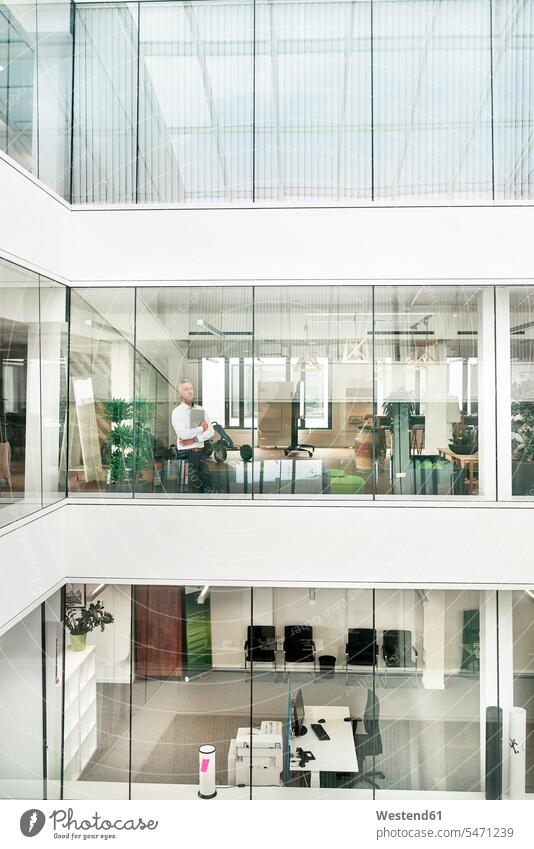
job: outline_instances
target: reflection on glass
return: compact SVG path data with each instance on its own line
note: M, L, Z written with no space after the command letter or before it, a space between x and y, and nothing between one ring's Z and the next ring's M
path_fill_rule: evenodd
M33 799L44 798L43 749L42 660L41 633L41 609L37 608L0 637L0 691L2 695L2 720L0 724L0 793L2 798Z
M0 260L0 526L41 508L41 438L40 383L39 280L37 274ZM57 480L58 453L52 459ZM49 399L51 405L57 404L59 393Z
M297 495L361 496L373 493L372 431L373 401L373 350L371 292L369 287L330 286L257 287L255 291L255 342L254 385L256 438L254 490L256 496Z
M46 799L61 799L61 773L63 690L63 657L65 645L65 636L62 621L62 591L60 590L48 598L42 605L43 623L43 654L45 666L46 708L46 758L47 764Z
M255 137L256 153L256 198L277 201L305 198L309 200L371 198L371 171L371 2L304 2L295 4L286 0L260 2L256 7L256 43L255 47L256 113Z
M135 635L132 703L132 798L154 798L154 784L158 794L173 798L195 798L205 779L214 778L221 797L229 787L244 783L245 788L235 792L239 798L249 798L249 747L243 756L238 744L241 738L250 739L250 708L251 684L243 663L243 646L251 609L251 588L227 587L138 586L134 588L134 631ZM205 746L215 750L199 759L199 748Z
M65 653L64 691L63 784L63 799L106 798L127 799L129 792L130 766L129 753L130 731L131 605L131 587L124 585L67 585L65 612L68 629ZM92 618L83 611L90 610L91 603L99 608ZM89 631L86 624L88 619L93 628Z
M458 199L492 199L492 150L490 8L484 0L467 0L461 4L442 2L437 9L432 2L390 2L379 0L373 4L373 97L375 198Z
M492 334L492 308L486 309L487 299L482 304L482 289L451 286L443 287L407 286L403 287L376 287L375 294L374 337L375 343L375 389L376 411L374 437L376 469L377 494L441 496L472 496L484 493L483 482L479 475L479 454L482 455L485 419L482 415L482 398L479 389L479 350L488 334Z
M495 199L527 199L532 197L532 180L534 161L534 151L532 140L534 125L531 92L534 64L533 47L534 21L532 0L517 5L513 0L492 0L492 16L493 44L498 45L493 64L493 118Z
M322 798L371 798L374 784L374 759L379 742L373 728L374 715L364 708L374 692L373 647L369 658L363 650L368 648L373 619L372 591L309 588L278 588L274 590L272 612L278 643L278 660L286 675L288 692L280 694L279 699L285 710L286 758L284 770L284 787L311 789ZM253 708L256 715L263 715L265 700ZM263 680L263 692L273 691L273 683ZM258 617L256 595L266 590L254 589L256 623ZM258 683L255 689L258 697L260 690Z
M133 382L134 378L134 290L130 288L115 289L92 289L72 290L71 297L69 449L69 493L133 495L136 475L141 475L145 465L138 462L140 451L135 443Z
M194 0L189 3L141 3L139 15L139 202L228 202L252 199L253 27L253 0L235 0L223 6L211 0Z
M71 18L72 9L69 0L36 0L36 15L38 35L37 65L36 69L38 102L38 169L36 173L40 180L60 195L70 200L71 156L72 63L74 31Z
M35 39L35 3L10 3L0 6L0 97L0 149L32 173L33 156L34 86L34 69L36 48Z
M66 482L67 388L67 349L68 345L67 308L67 290L63 285L40 277L40 331L42 446L42 473L43 507L65 496Z
M59 593L0 637L0 683L5 716L0 728L0 791L5 798L43 798L43 759L46 755L49 798L59 798L62 773L64 798L128 798L130 782L132 798L196 798L202 781L201 745L215 747L215 760L204 766L212 771L221 798L365 798L426 793L482 797L486 706L502 703L506 732L526 756L526 791L532 789L532 610L534 591L480 592L475 590L284 587L69 585L65 588L67 630L61 626ZM105 629L74 626L91 603L96 604ZM518 774L508 755L509 783L523 794L525 771ZM46 726L48 749L44 751L43 722Z
M107 7L75 4L74 110L73 119L72 202L106 203L121 203L136 202L136 134L138 78L137 74L138 6L133 4L111 4Z
M252 473L252 423L250 413L252 401L251 369L252 337L252 290L244 287L168 287L138 289L136 341L137 349L134 424L136 451L141 458L138 462L136 492L168 497L179 495L210 497L250 494Z
M526 749L526 772L524 785L520 775L518 780L517 771L513 770L512 777L515 785L515 790L521 794L512 798L521 798L524 789L528 793L534 792L534 615L534 589L521 591L513 591L512 596L513 660L513 705L517 708L522 709L516 719L517 724L510 736L517 741L516 749L521 753ZM509 593L498 592L500 599Z
M431 590L375 590L375 619L378 638L377 686L381 715L380 725L384 751L380 764L386 778L379 782L380 790L409 791L451 791L467 793L481 790L480 761L480 668L481 662L480 623L484 610L479 591ZM496 636L488 633L486 638L491 642ZM489 674L497 675L494 668Z
M512 462L512 496L532 497L534 492L534 322L532 317L534 309L534 289L528 286L510 289L510 349L511 371L511 440Z

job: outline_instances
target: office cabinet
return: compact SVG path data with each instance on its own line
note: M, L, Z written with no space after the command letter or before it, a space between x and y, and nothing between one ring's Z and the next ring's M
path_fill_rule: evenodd
M139 678L180 678L182 673L184 644L183 633L183 588L175 586L136 586L134 590L134 665L135 676Z

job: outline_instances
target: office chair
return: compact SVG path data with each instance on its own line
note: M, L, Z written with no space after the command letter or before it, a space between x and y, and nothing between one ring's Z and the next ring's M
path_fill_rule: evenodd
M380 789L375 779L385 779L385 774L374 768L368 770L364 769L364 762L366 757L382 755L383 749L379 725L379 701L373 690L368 690L367 701L364 712L363 721L365 732L361 734L357 733L357 724L363 720L358 718L351 721L358 765L358 772L354 782L364 782L375 789Z
M287 662L293 663L308 662L313 662L315 670L315 644L313 640L313 630L312 626L306 625L287 625L284 629L284 640L283 644L284 656L284 671Z
M383 655L386 667L404 668L409 667L417 667L418 652L412 644L412 632L407 630L388 629L383 631Z
M315 450L315 445L304 443L299 443L298 434L301 423L300 408L300 388L301 382L299 382L299 387L293 397L291 405L291 442L289 446L283 450L285 457L294 452L306 452L311 459Z
M348 632L346 647L346 665L372 666L376 665L379 652L376 637L376 630L371 628L350 628Z
M247 631L247 638L244 645L245 657L245 670L248 663L273 663L276 669L276 651L275 626L248 626Z

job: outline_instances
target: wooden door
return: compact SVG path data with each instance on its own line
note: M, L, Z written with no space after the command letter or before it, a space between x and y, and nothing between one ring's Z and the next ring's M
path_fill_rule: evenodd
M134 586L134 677L180 678L182 674L184 645L183 632L183 588L172 586Z

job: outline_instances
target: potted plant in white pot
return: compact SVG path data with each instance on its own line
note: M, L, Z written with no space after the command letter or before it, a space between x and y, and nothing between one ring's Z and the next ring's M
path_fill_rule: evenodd
M67 628L69 629L71 636L70 646L73 651L81 651L85 649L86 645L86 635L97 627L103 632L106 625L114 622L114 616L105 610L103 602L99 601L95 603L90 603L88 607L80 608L67 607L65 615Z

